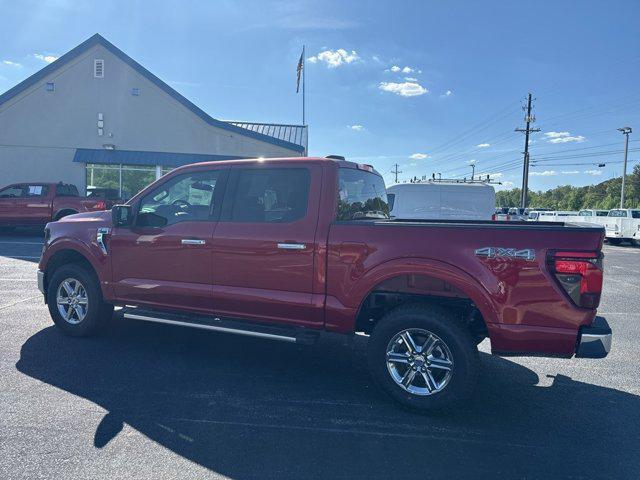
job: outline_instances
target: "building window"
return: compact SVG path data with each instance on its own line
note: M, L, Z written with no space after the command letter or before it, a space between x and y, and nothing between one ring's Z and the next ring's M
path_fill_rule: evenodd
M49 92L54 92L55 90L55 83L53 82L47 82L46 85L46 91Z
M134 96L139 96L140 94L140 89L138 88L132 88L131 93Z
M102 59L94 59L94 78L103 78L104 76L104 60Z
M127 165L114 165L86 164L86 187L117 189L121 199L127 200L137 193L145 187L156 180L156 166Z

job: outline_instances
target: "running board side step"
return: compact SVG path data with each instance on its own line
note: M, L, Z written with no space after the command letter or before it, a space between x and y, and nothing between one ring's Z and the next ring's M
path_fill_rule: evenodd
M125 319L139 320L221 332L255 337L298 344L310 345L315 343L319 335L319 331L312 330L301 327L289 327L266 325L253 322L229 318L198 314L190 314L170 312L158 310L145 309L138 307L123 307L122 312Z

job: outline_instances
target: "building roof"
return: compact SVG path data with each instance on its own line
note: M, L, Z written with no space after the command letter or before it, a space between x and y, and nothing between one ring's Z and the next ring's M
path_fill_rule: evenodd
M62 67L78 56L96 45L100 45L127 64L139 73L202 119L210 125L261 141L302 153L307 149L301 144L246 127L246 125L259 125L246 122L227 122L215 119L130 57L99 34L95 34L71 50L9 90L0 95L0 105L4 103L41 80L51 73ZM260 124L264 125L274 125L272 124ZM298 126L303 129L307 127Z
M204 162L239 159L243 157L220 155L177 153L123 150L89 149L80 148L75 150L74 162L93 164L118 165L160 165L164 167L177 167L189 164Z

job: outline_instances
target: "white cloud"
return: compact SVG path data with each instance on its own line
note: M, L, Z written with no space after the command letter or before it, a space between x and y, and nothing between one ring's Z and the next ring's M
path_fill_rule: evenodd
M13 62L9 60L3 60L3 62L2 63L6 65L19 68L23 66L19 63Z
M47 63L51 63L56 60L57 60L58 57L51 55L47 55L34 53L33 56L38 59Z
M562 132L558 132L553 131L547 132L545 134L549 143L555 144L559 143L578 142L578 143L582 142L587 139L581 135L573 136L567 131Z
M396 73L394 72L398 72L402 69L398 66L395 65L390 68L390 71Z
M418 80L417 78L413 77L404 77L405 81L412 82L417 82Z
M594 169L592 170L588 170L584 171L584 173L595 176L601 175L604 172L601 170Z
M580 172L576 170L572 170L574 171L563 171L560 173L564 174L569 175L579 174Z
M346 127L352 130L360 132L365 130L365 128L363 125L356 124L352 125L349 125Z
M534 171L529 173L529 175L534 176L553 176L557 175L557 172L553 170L547 170L540 172Z
M450 90L446 90L442 95L439 96L444 97L448 97L452 95L454 93Z
M475 146L478 148L487 148L491 146L489 143L482 143Z
M428 156L430 155L423 153L415 153L411 155L410 156L409 158L416 160L422 160L430 157Z
M324 63L329 68L335 68L346 64L350 64L360 60L360 58L355 50L349 52L344 49L338 49L334 51L330 50L323 51L307 59L311 63Z
M401 83L389 82L381 82L378 87L380 89L384 91L390 92L404 97L419 96L428 93L428 89L425 88L416 82L405 82Z
M472 160L468 160L467 163L468 164L470 165L475 164L477 160L475 159L470 159Z
M510 188L514 186L514 183L510 181L504 181L506 182L502 182L502 186L508 188Z
M413 68L406 66L402 69L402 72L405 74L409 74L414 72L415 71L414 68Z

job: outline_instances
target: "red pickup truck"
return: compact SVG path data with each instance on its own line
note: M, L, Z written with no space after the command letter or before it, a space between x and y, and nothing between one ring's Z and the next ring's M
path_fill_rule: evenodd
M37 281L56 325L71 336L93 334L111 318L114 306L121 306L124 318L301 343L312 343L321 331L368 335L368 364L374 380L391 396L409 408L428 409L444 407L470 394L479 370L478 342L489 336L493 354L605 357L611 346L611 331L605 319L595 316L602 289L603 228L550 223L471 221L416 221L390 220L383 179L372 167L330 158L296 158L202 163L179 168L147 187L124 205L115 206L111 211L79 214L48 225Z
M11 228L21 226L43 226L50 221L54 221L71 214L105 209L106 203L104 199L88 199L79 197L79 192L75 185L60 183L47 183L35 182L27 183L13 184L0 189L0 228Z

